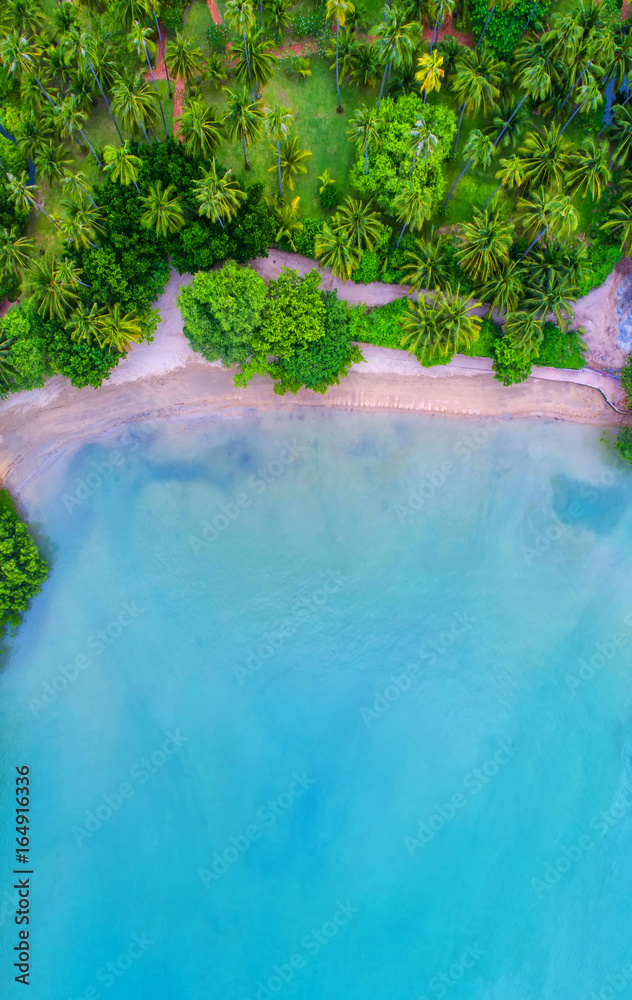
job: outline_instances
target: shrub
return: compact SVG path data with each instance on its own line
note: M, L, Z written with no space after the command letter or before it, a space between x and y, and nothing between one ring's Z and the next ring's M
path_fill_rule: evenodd
M225 53L228 41L228 29L224 23L212 25L208 30L209 44L212 53L221 54Z
M617 449L625 461L632 463L632 428L628 427L619 429L615 444Z
M388 215L393 216L393 201L407 181L412 159L408 146L409 133L421 115L431 131L439 140L436 151L428 159L425 166L419 158L413 172L412 179L416 188L429 194L434 204L437 204L445 187L445 175L442 165L450 150L450 145L456 131L456 116L452 110L442 105L425 106L419 94L413 93L395 100L390 98L383 100L378 113L378 122L380 130L380 146L370 152L368 176L365 172L364 154L361 148L356 148L356 158L350 174L351 183L363 198L373 198L379 207Z
M502 336L495 341L495 359L492 366L494 373L494 377L504 385L507 386L525 381L531 373L532 361L531 357L517 350L510 337Z
M303 228L294 238L297 253L310 258L315 259L315 238L322 231L324 223L320 220L308 218L303 221Z
M621 377L621 385L627 396L627 403L628 409L632 409L632 350L628 355L620 373Z
M15 369L10 390L14 392L43 387L45 378L48 372L46 343L31 319L31 312L28 306L22 305L10 308L0 326L2 334L13 341L8 359Z
M588 249L589 273L580 286L578 292L578 297L586 296L593 288L598 287L605 281L619 261L623 256L623 252L620 247L620 243L604 238L601 233L596 239L591 242Z
M500 4L490 18L485 34L486 43L499 58L507 59L511 56L519 42L533 7L533 0L516 0L514 7L510 10L501 11ZM483 29L489 13L489 7L488 0L473 0L471 20L472 25L478 35ZM531 25L535 23L542 23L546 17L551 6L553 0L539 0L532 17Z
M14 631L18 626L31 598L38 593L48 573L48 565L40 555L32 537L19 517L10 497L6 491L0 490L0 633L6 629Z
M380 259L378 255L375 251L365 251L363 254L359 264L352 276L353 281L360 283L369 283L378 281L379 277Z
M315 37L324 32L327 26L327 20L326 9L323 7L319 7L307 13L295 15L291 22L291 27L294 34L299 38L310 36Z
M364 306L353 307L351 315L351 331L353 340L401 350L402 331L399 324L401 318L407 311L407 298L405 297L369 310Z
M334 181L326 185L322 191L319 191L319 199L320 203L325 210L329 211L333 209L337 206L339 198L336 182Z
M585 363L584 353L585 349L580 334L576 331L562 332L559 327L552 323L546 322L543 329L544 337L534 363L540 366L575 369L581 369Z
M160 7L160 19L166 31L174 32L180 29L183 24L183 15L186 4L185 0L162 0Z

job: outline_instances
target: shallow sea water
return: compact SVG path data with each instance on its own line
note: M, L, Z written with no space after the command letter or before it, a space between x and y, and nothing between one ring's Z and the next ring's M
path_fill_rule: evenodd
M244 415L134 428L63 456L24 491L23 507L42 532L55 568L16 638L7 643L0 683L2 787L12 789L16 765L30 765L32 793L31 1000L265 1000L278 995L303 1000L584 1000L632 994L632 478L592 428L545 422L475 423L407 415L298 411L293 414ZM23 995L11 972L17 935L11 866L14 853L10 795L3 810L0 885L1 976L11 997Z

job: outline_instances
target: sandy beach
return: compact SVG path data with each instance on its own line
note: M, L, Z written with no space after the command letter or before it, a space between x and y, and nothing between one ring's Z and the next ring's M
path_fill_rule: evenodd
M193 280L189 274L181 277L174 273L159 303L161 320L154 343L140 345L122 362L100 389L75 389L62 377L51 378L43 389L11 396L0 403L0 480L19 496L21 488L60 452L79 443L106 435L125 424L150 420L194 418L223 411L286 410L308 405L381 410L408 410L437 416L559 419L614 427L622 420L603 395L622 408L622 394L616 380L598 373L541 369L525 383L507 388L492 378L490 359L457 357L449 365L426 370L404 352L364 344L365 363L356 365L346 380L323 395L304 390L295 395L275 395L270 379L255 378L246 390L235 389L232 372L217 363L209 365L193 353L183 333L177 298L180 286ZM405 293L397 286L346 285L340 287L340 295L350 301L387 301ZM271 251L270 257L252 263L268 279L287 262L279 252ZM322 287L337 285L325 271Z

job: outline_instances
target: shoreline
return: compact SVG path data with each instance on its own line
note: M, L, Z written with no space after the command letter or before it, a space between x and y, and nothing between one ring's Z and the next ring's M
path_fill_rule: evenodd
M546 368L520 385L505 387L492 377L490 359L455 358L451 365L425 369L405 352L361 344L366 363L355 365L346 379L323 395L303 389L296 395L277 395L269 378L255 377L245 391L233 385L233 370L222 368L219 362L208 364L194 354L182 331L182 322L176 299L179 288L193 278L173 274L159 303L162 318L154 342L136 347L99 389L75 389L61 375L49 379L43 389L15 394L0 402L0 484L7 486L17 498L26 485L69 448L110 435L125 425L151 420L193 419L257 411L291 411L309 406L370 410L405 411L437 416L476 419L542 419L564 420L606 427L619 425L623 416L610 408L598 385L607 376ZM579 377L592 379L594 385L582 384Z

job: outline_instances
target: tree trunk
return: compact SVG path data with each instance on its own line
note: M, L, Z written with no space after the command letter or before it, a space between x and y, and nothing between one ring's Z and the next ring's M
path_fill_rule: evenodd
M158 90L156 81L146 45L143 43L147 64L150 72L156 94L158 98L166 139L170 138L169 137L166 120L163 107Z
M443 206L445 209L458 183L469 167L473 161L473 158L470 158L467 162L463 170L456 180L449 193Z
M392 66L392 59L389 63L388 72L388 74L386 86L385 97L388 97L388 93L390 85L391 72Z
M36 82L37 82L44 95L47 99L52 107L56 107L53 101L43 86L36 74L35 76Z
M498 186L483 205L483 209L485 208L498 192L502 187L503 186L503 182L501 180L501 182Z
M483 30L479 39L475 47L477 50L482 41L484 36L491 17L496 7L496 3L495 2L489 11Z
M86 57L86 61L90 69L108 109L108 111L115 125L120 142L122 147L125 144L116 118L111 109L110 104L106 96L99 79L96 74L89 60Z
M250 165L247 156L247 148L246 143L245 132L242 132L243 147L245 160L245 166L248 171L250 169Z
M407 228L407 223L404 223L404 224L400 233L398 239L396 246L396 249L398 249L402 238L406 228Z
M368 138L365 144L365 176L368 176Z
M465 108L465 102L463 102L459 119L456 138L454 147L452 152L455 152L458 144L458 142L462 120Z
M82 130L79 130L80 134L94 156L102 171L104 168L102 163L89 141Z
M143 123L137 111L137 119L140 125L147 143L149 145L151 145L149 138L146 131Z
M281 166L280 141L277 137L278 164L278 175L279 193L279 197L282 198L282 189Z
M416 164L419 153L417 148L409 173L408 177L412 176L413 171Z
M583 104L578 105L574 112L565 124L560 131L560 137L562 134L574 118L582 108L586 102L581 103Z
M225 228L221 218L219 214L216 209L216 218L223 230Z
M161 31L155 10L153 8L153 12L161 50L164 65L168 84L168 88L169 98L172 99L172 93L171 84L166 58L164 45Z
M560 112L562 110L576 87L579 83L589 67L593 63L590 59L586 66L573 85L569 91L565 99L560 108Z
M531 21L539 0L535 0L525 26L522 33L521 38L523 37L527 30Z
M547 232L550 227L550 222L548 226L537 235L520 259L521 261L527 255L538 240Z
M263 15L262 0L260 0L260 29L262 32L263 28Z
M502 137L511 122L526 99L528 95L525 95L520 102L499 134L493 145L496 146Z
M378 101L377 109L379 110L383 90L387 72L388 67L386 65L385 67L381 85Z
M341 110L340 94L339 81L339 32L340 22L338 17L337 19L336 42L336 74L337 94L337 98L338 104L337 111L340 112Z
M430 47L429 52L432 53L434 42L436 32L440 14L438 12L436 19L431 38Z

